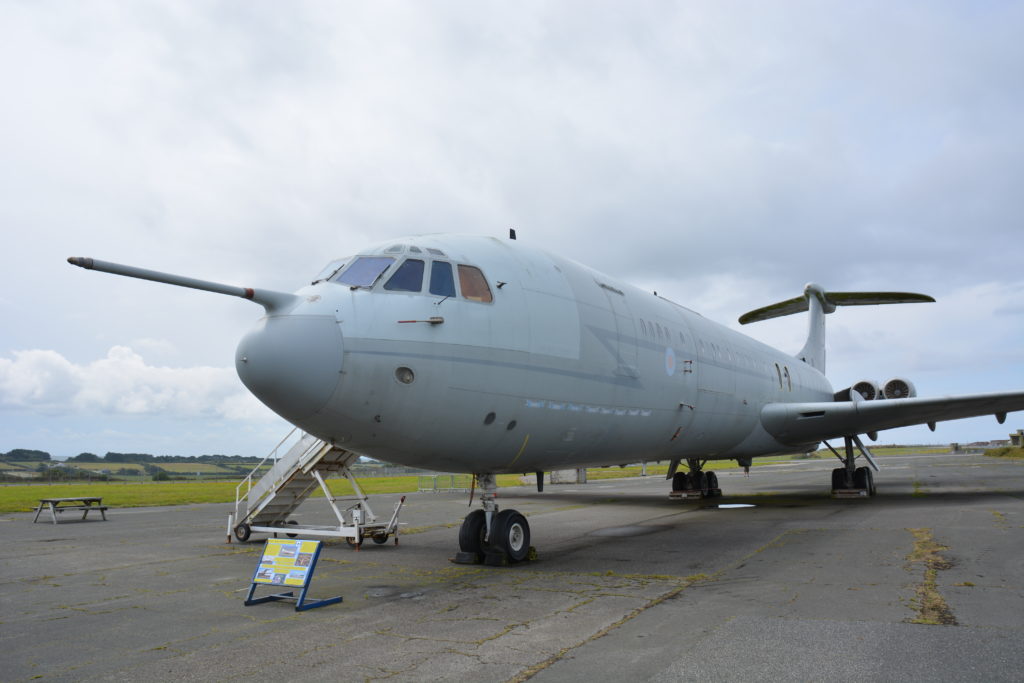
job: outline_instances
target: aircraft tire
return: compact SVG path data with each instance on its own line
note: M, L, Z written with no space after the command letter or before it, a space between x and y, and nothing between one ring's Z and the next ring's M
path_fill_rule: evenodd
M868 496L875 496L877 492L872 471L869 468L866 472L867 476L868 486Z
M246 542L250 538L251 534L251 529L249 525L244 523L241 523L234 528L234 533L236 538L241 542Z
M683 472L678 472L673 475L672 482L672 491L683 491L688 489L689 487L687 474Z
M709 489L708 474L700 470L699 472L691 473L691 481L693 489L701 491L702 496L707 496Z
M714 472L707 472L706 474L708 490L709 490L709 496L716 497L721 495L717 474Z
M483 510L479 509L473 511L466 516L460 528L459 535L459 546L461 551L469 553L475 553L479 554L484 552L484 541L486 516Z
M503 551L511 562L520 562L528 558L530 545L530 531L528 522L522 514L514 510L501 510L494 519L494 528L492 534L492 543Z
M854 472L854 488L866 491L870 491L869 473L867 467L858 467Z
M831 480L832 488L834 490L845 488L845 468L836 468L832 470Z

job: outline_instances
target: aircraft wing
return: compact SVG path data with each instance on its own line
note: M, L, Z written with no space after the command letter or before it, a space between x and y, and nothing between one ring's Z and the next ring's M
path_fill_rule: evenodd
M774 403L766 405L761 411L761 421L766 431L784 444L800 445L812 442L906 426L994 414L1001 424L1008 412L1024 410L1024 392L1010 392L959 396L940 398L918 398L806 403Z

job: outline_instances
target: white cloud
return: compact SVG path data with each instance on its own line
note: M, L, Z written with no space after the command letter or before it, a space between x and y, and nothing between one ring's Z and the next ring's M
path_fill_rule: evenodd
M113 415L158 416L162 418L219 418L236 421L263 421L277 419L243 388L231 368L196 367L184 368L157 367L146 364L144 358L128 347L116 346L110 349L106 357L83 365L75 365L53 350L26 350L13 352L13 358L0 358L0 406L46 415Z
M294 291L328 261L389 237L430 232L519 233L519 238L653 290L728 325L749 308L796 295L808 280L839 290L904 289L937 295L943 316L906 307L869 314L846 310L830 318L834 377L939 368L985 387L1019 383L1021 316L987 314L985 297L1018 309L1024 195L1017 187L1024 172L1024 92L1017 86L1024 57L1024 6L1018 3L748 2L536 2L340 3L251 1L244 3L98 0L88 3L0 3L0 76L10 96L0 111L0 216L11 257L0 272L0 366L4 407L143 415L159 409L240 419L259 408L227 370L236 340L259 315L251 303L82 272L63 263L68 255L90 256L247 286ZM82 378L111 347L131 345L150 363L107 358L107 370L124 394L89 393ZM794 319L743 330L786 349L799 348L804 325ZM3 438L26 433L12 423ZM207 396L194 405L191 386ZM980 281L992 290L970 294Z

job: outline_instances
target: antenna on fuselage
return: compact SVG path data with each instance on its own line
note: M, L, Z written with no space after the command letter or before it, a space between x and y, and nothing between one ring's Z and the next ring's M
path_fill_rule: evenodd
M516 231L514 228L510 228L509 231L509 238L514 241L517 239L516 235Z

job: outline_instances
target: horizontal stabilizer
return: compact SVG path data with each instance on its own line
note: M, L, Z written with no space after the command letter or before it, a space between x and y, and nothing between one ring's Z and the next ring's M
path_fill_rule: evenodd
M934 302L934 298L922 294L902 292L827 292L809 284L803 296L776 303L748 312L738 319L742 325L807 311L809 307L810 296L815 296L820 300L825 313L833 312L836 306L850 306Z
M780 302L751 311L741 316L739 319L740 324L746 324L794 314L809 311L809 302L808 298L804 296L795 298Z

